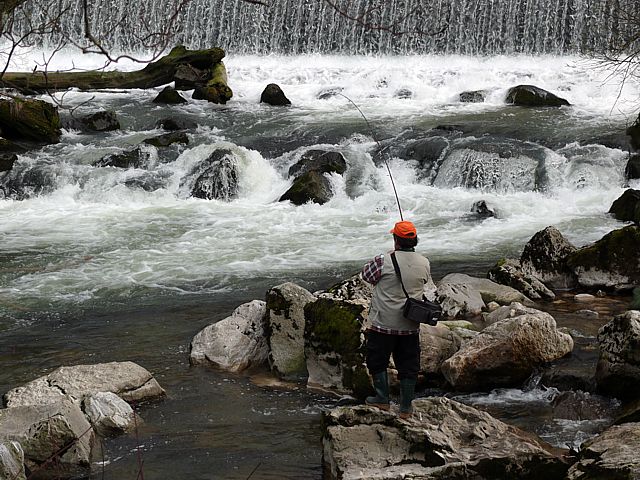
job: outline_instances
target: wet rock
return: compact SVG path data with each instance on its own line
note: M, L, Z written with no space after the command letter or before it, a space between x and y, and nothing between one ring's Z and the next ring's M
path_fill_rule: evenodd
M171 177L171 172L166 172L154 171L152 172L144 172L138 176L127 178L123 184L129 188L138 188L150 192L165 188Z
M94 163L94 167L113 167L126 169L133 168L146 168L150 167L153 161L153 153L149 148L137 147L136 148L122 153L110 154L103 157Z
M89 476L92 445L94 441L94 431L77 405L71 400L61 397L56 402L43 405L26 405L0 410L0 442L15 441L20 443L24 452L24 462L30 471L38 471L37 478L47 479L68 478L85 478Z
M341 87L334 87L336 88L331 88L325 89L321 91L317 94L316 98L322 100L326 100L334 97L339 95L344 89Z
M545 369L541 376L540 383L546 387L552 387L562 391L572 391L595 392L596 386L592 371L587 371L583 362L574 360L572 357L561 359Z
M265 330L266 303L255 299L236 308L230 316L206 327L193 338L190 348L190 363L195 364L212 364L217 367L232 372L241 372L250 367L264 364L268 357L268 347Z
M175 143L185 144L189 144L189 138L185 132L171 132L166 134L165 134L144 140L143 144L151 145L157 147L166 147L171 145Z
M640 399L640 393L640 340L640 311L632 310L618 316L599 329L598 338L600 352L596 372L596 382L600 391L620 398L631 399Z
M96 132L104 132L117 130L121 128L116 112L113 110L107 110L101 111L80 118L79 121L82 126L81 130Z
M398 90L394 93L394 97L401 99L409 99L413 97L413 93L411 90L404 88Z
M332 196L331 183L324 175L316 171L310 171L295 179L291 187L280 197L279 201L290 201L295 205L302 205L311 202L319 204L323 204L329 201Z
M623 405L615 422L615 424L620 424L636 422L640 422L640 399L636 399Z
M157 103L173 105L188 103L188 102L177 90L170 86L166 86L153 100L152 103Z
M266 322L269 347L269 363L272 371L280 378L295 378L307 375L305 355L304 353L305 343L304 333L305 327L304 307L310 302L314 301L315 297L305 289L293 283L289 282L272 288L267 292L266 299L267 317Z
M414 416L407 421L401 420L393 413L365 406L341 407L325 412L323 416L323 458L325 477L329 479L377 480L388 479L512 479L515 471L520 479L563 479L569 466L564 451L551 447L536 436L504 423L481 411L446 398L441 397L414 400Z
M328 390L341 394L352 394L361 399L372 392L369 375L364 364L366 351L363 331L368 313L369 303L359 298L349 299L337 298L325 292L314 301L306 304L304 308L305 320L305 352L308 377L308 388Z
M479 90L475 91L466 91L459 94L459 101L463 103L481 103L485 101L486 96L487 92L484 90Z
M24 466L24 452L20 444L14 441L5 441L0 443L0 479L15 480L26 480L26 476Z
M118 435L132 431L135 427L136 421L134 418L135 413L129 404L112 392L98 392L88 396L83 400L82 409L97 433L103 437Z
M532 275L540 280L549 287L556 289L574 288L576 284L575 275L567 265L567 259L569 255L576 251L575 247L563 237L561 233L553 226L549 226L533 236L525 246L520 259L523 272Z
M0 100L0 129L4 137L11 140L22 140L43 143L58 143L61 135L60 127L61 123L57 107L47 102L41 100L13 98L9 100L4 99Z
M437 162L447 150L450 146L450 140L442 136L434 136L412 142L399 154L403 158L414 160L418 162L420 169L428 173L432 170Z
M597 311L585 309L583 309L575 312L576 314L585 319L592 320L599 318L599 314Z
M495 211L488 206L485 200L480 200L475 202L472 206L470 212L481 218L487 218L496 217Z
M519 85L509 89L506 99L506 103L519 106L534 107L552 107L567 106L571 104L565 99L559 97L548 91L532 85Z
M157 121L155 125L156 128L161 128L169 131L188 130L197 128L198 124L192 120L177 118L165 118Z
M207 71L196 68L190 65L180 65L176 68L176 72L174 75L174 84L176 90L190 90L194 89L199 85L204 85L207 81L209 75Z
M237 197L238 191L238 161L234 154L229 150L225 149L220 149L214 151L208 158L196 165L189 175L181 181L181 186L187 188L193 197L209 200L216 199L227 201Z
M282 106L291 105L291 101L287 98L281 88L276 84L271 84L267 85L261 95L260 103L266 103L270 105L277 106Z
M631 221L640 226L640 190L628 189L619 198L614 201L608 213L612 214L613 217L621 221Z
M7 407L11 408L28 405L40 405L59 401L66 396L78 401L91 394L101 392L112 392L129 402L138 402L156 399L164 395L164 391L149 371L132 362L112 362L100 364L60 367L49 374L32 381L23 386L15 388L4 395L4 402Z
M310 171L315 171L321 173L337 173L341 175L346 172L347 166L346 162L341 152L317 150L309 150L303 154L299 161L289 168L288 176L299 177Z
M628 424L611 427L599 435L582 444L579 453L579 461L572 466L567 475L566 480L578 480L635 479L640 478L640 458L638 454L640 447L640 423L628 423Z
M625 177L629 180L640 179L640 154L636 154L631 156L629 160L625 169Z
M640 247L640 226L628 226L621 229L612 231L594 244L582 248L569 256L567 260L567 264L577 276L579 284L584 287L595 288L612 288L616 290L630 290L640 284Z
M629 142L630 145L633 150L640 150L640 114L632 125L626 129L626 135L630 137Z
M555 294L535 276L524 272L519 261L514 259L505 259L498 262L488 273L487 277L494 282L511 287L521 292L531 300L547 299L551 299L555 298Z
M0 173L12 170L14 164L17 160L17 155L9 153L2 153L0 156Z
M590 294L586 294L582 293L584 294L575 294L573 298L575 302L580 303L590 303L595 301L596 297Z
M558 330L554 318L547 313L538 311L498 321L487 327L474 338L463 344L459 351L443 363L442 372L447 380L454 388L466 391L518 385L529 377L536 366L556 360L571 352L573 348L573 339L568 335Z
M560 393L551 401L551 406L553 410L553 418L579 421L588 420L598 420L610 417L613 411L617 408L618 404L612 399L582 391L565 391Z

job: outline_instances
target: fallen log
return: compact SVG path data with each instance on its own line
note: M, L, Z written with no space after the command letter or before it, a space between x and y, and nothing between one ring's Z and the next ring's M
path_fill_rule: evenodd
M201 50L188 50L183 46L175 46L169 54L147 65L141 70L129 72L111 71L51 72L6 72L0 79L0 87L16 89L25 94L44 93L75 88L82 90L90 90L120 88L138 88L145 89L160 86L174 81L174 77L179 68L187 68L202 72L206 72L204 84L215 76L218 85L222 77L219 72L225 66L220 62L225 55L224 49L216 48ZM231 96L231 92L225 84L218 103L225 103Z

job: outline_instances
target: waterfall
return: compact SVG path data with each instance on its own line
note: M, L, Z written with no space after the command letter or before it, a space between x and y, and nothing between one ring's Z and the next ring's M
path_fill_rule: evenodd
M154 2L131 2L124 0L96 0L89 3L92 34L110 48L128 51L144 50L147 35L153 31L176 28L175 41L192 48L219 46L233 53L263 53L421 54L436 53L472 55L485 54L606 52L618 46L639 27L627 18L636 15L636 0L336 0L337 10L322 0L273 0L268 7L253 4L240 0L194 0L182 2L174 25L169 26L169 19L179 0L158 0ZM83 35L81 2L77 0L60 0L58 7L66 11L60 30L81 44ZM42 7L41 0L30 0L23 8L24 20L16 22L17 28L23 30L45 19L52 9Z

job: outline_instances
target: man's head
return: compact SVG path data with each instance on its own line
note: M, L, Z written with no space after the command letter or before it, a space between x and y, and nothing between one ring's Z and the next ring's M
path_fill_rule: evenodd
M417 232L415 227L413 223L409 221L402 221L396 223L393 229L389 232L393 234L396 245L401 248L412 248L416 246L418 242Z

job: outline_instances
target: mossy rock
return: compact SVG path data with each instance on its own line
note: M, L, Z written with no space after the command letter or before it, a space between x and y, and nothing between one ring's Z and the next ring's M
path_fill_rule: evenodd
M362 340L362 332L364 304L331 298L320 298L315 301L307 304L304 309L305 319L305 351L307 355L307 365L311 376L313 371L318 370L325 372L332 372L334 386L339 389L345 389L351 391L356 397L361 398L371 393L371 385L365 365L366 348ZM319 368L310 366L310 361L318 361L324 364Z
M260 103L266 103L273 106L286 106L291 105L291 102L286 96L282 90L281 87L276 84L268 84L265 88L261 95Z
M213 103L224 104L233 97L233 93L227 82L227 76L226 69L223 63L219 61L211 70L207 82L203 85L197 85L191 98L198 99L203 99Z
M552 93L538 87L531 85L518 85L510 89L507 94L506 103L519 106L532 107L550 107L569 106L570 104L566 99L559 97Z
M628 189L617 199L613 203L609 211L609 213L613 215L613 217L621 221L631 221L640 224L640 190Z
M142 143L149 145L157 147L166 147L171 145L175 143L188 144L189 140L187 134L183 132L171 132L147 139Z
M57 107L45 101L30 99L17 99L0 100L0 127L5 137L14 140L20 140L33 141L41 143L58 143L61 135L61 124Z
M309 150L303 154L298 162L291 166L288 172L289 176L299 177L310 171L316 171L320 173L337 173L341 175L345 173L347 166L346 161L340 152L319 150Z
M612 231L594 244L580 249L568 256L567 264L576 274L581 285L589 287L610 287L618 289L628 289L640 284L640 227L634 225Z
M290 188L281 197L279 201L289 201L296 205L302 205L306 203L311 202L319 204L323 204L329 201L332 195L330 182L322 173L315 171L309 171L296 179Z
M631 156L627 164L625 171L625 175L627 179L631 180L636 179L640 179L640 153L635 155Z

